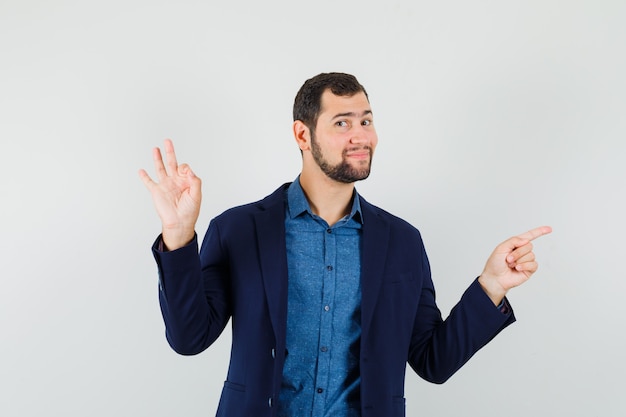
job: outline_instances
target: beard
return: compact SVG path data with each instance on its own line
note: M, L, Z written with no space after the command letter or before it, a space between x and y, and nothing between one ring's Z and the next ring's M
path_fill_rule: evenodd
M345 149L342 153L342 161L335 165L329 163L324 156L313 132L311 138L311 149L313 158L322 171L331 179L343 183L351 183L357 181L366 179L370 173L373 153L371 147L367 146L361 147L354 147L349 149ZM348 161L347 152L364 149L369 150L370 158L367 162L363 161L363 166L357 167L352 166Z

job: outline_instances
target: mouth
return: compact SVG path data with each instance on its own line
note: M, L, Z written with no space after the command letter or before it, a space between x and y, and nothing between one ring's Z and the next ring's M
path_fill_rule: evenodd
M358 149L355 149L346 151L345 154L346 157L356 159L369 159L371 154L371 150L368 148L362 148Z

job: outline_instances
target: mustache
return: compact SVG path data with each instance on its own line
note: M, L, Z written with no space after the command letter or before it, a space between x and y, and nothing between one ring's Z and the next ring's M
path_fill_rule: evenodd
M344 155L346 155L350 153L358 152L366 150L371 156L372 152L372 148L370 146L364 145L366 146L358 146L350 148L345 149L343 152Z

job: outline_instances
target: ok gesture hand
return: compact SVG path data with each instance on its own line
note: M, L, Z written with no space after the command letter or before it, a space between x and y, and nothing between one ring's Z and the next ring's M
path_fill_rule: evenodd
M195 226L199 213L201 202L201 180L195 175L187 164L178 165L172 141L167 139L164 146L167 164L167 170L159 148L154 148L153 156L158 182L153 181L144 169L140 169L139 175L146 187L150 191L155 206L162 223L162 234L163 242L168 250L174 250L186 245L193 239L195 232Z

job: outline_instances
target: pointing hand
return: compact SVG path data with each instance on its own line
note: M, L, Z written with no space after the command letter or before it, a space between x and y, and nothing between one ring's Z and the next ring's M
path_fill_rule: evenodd
M533 246L531 242L535 239L552 232L552 228L548 226L543 226L531 230L527 232L511 238L498 245L489 258L481 275L478 280L485 291L496 305L500 303L506 294L510 289L520 285L528 280L538 267L533 250Z

